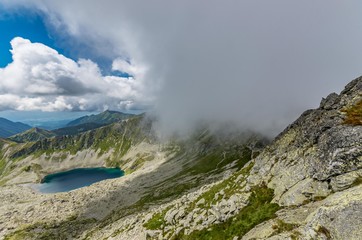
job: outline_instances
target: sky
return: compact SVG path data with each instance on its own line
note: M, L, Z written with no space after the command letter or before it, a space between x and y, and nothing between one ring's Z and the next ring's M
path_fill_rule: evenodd
M285 0L264 1L260 0L191 0L177 1L103 0L54 1L38 0L0 0L0 57L0 110L60 112L116 110L150 109L159 117L160 128L166 131L183 130L200 120L237 122L240 126L274 134L283 129L306 109L318 107L320 100L332 92L340 92L349 81L361 75L362 69L362 49L360 45L362 38L362 2L357 0L345 1L333 0L307 1Z

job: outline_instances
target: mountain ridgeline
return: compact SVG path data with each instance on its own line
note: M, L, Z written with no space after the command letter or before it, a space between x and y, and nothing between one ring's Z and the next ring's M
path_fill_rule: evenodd
M131 114L127 114L119 112L106 110L106 111L96 115L85 116L74 120L68 123L66 127L59 128L54 130L47 130L36 127L9 137L8 138L13 141L21 143L22 142L32 142L56 136L74 135L104 126L135 116L136 115Z
M95 115L85 116L74 120L70 122L66 125L66 127L70 127L79 125L84 124L92 123L94 124L105 125L109 124L126 119L131 117L135 115L131 114L128 114L120 112L107 110L97 115Z
M57 135L54 132L39 128L35 127L36 128L32 128L26 131L12 136L7 139L17 142L29 142L36 141L47 138L50 138Z
M354 80L339 94L333 93L322 100L319 108L306 111L271 142L259 134L231 127L218 130L207 125L200 126L191 136L159 140L153 126L157 120L143 115L134 116L98 128L72 135L57 136L30 142L16 143L9 140L1 140L0 169L0 202L4 203L0 211L0 237L7 239L165 239L271 239L362 239L362 152L362 77ZM44 195L36 193L23 183L37 183L47 174L62 170L91 166L115 166L124 169L126 174L123 178L107 180L70 192Z
M17 122L13 122L9 120L4 118L0 118L0 137L4 138L9 137L15 134L23 132L31 128L32 127L23 123Z

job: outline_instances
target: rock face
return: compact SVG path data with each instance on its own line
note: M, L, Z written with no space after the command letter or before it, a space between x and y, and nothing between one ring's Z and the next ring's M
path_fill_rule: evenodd
M362 239L362 130L362 126L357 120L347 121L350 112L359 113L362 109L357 109L362 98L362 78L358 78L347 85L341 94L334 93L322 100L319 109L306 111L259 154L255 154L249 148L248 156L258 155L247 163L242 156L234 153L246 150L233 142L227 145L215 144L206 134L199 134L197 144L193 143L173 155L165 151L157 152L161 157L122 179L105 181L90 187L67 193L43 196L28 190L21 191L21 186L7 187L1 191L7 194L0 194L0 200L6 204L0 207L0 235L10 239L34 239L38 237L78 239L333 239ZM137 155L139 148L135 148L127 153L130 158ZM45 209L53 213L59 210L63 215L46 215ZM21 202L28 197L29 201Z
M329 191L329 182L335 182L336 178L341 179L341 175L349 173L350 178L352 176L350 172L356 171L362 168L362 125L358 126L345 125L343 122L345 116L342 111L346 108L350 107L357 103L361 99L362 87L362 80L359 78L351 82L340 95L332 94L322 101L320 108L307 111L276 138L275 142L271 145L256 159L254 168L251 175L251 181L254 177L256 182L265 181L275 190L276 200L286 194L284 193L293 187L293 192L298 188L307 188L299 193L310 198L319 194L324 195ZM307 180L314 186L306 186L300 183ZM289 205L286 201L285 205Z

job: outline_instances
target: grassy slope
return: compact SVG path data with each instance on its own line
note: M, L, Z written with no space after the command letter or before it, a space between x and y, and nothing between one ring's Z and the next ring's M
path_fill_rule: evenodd
M99 128L76 135L72 136L68 135L45 139L25 145L19 150L14 152L10 155L10 159L22 158L30 155L39 156L43 154L50 155L57 152L62 152L68 154L74 154L82 150L89 149L100 150L99 154L102 154L111 150L112 148L114 150L113 157L110 161L117 161L114 159L121 157L127 152L131 145L146 140L151 142L151 132L150 123L149 123L141 117L135 117L126 121L116 123Z
M55 136L56 135L52 132L44 129L36 128L32 128L22 133L17 134L10 137L8 138L11 140L17 142L27 142L38 141L43 139L48 138Z

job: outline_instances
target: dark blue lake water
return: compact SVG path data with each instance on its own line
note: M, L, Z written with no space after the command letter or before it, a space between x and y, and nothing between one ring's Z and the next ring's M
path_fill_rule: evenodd
M102 180L121 177L125 174L121 169L117 168L81 168L52 174L45 176L41 184L37 188L40 192L45 193L67 192L68 191L90 185L94 183Z

